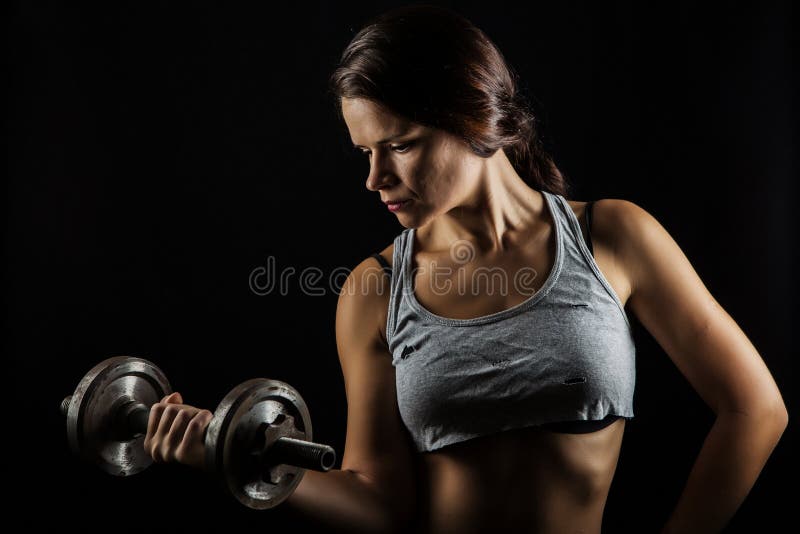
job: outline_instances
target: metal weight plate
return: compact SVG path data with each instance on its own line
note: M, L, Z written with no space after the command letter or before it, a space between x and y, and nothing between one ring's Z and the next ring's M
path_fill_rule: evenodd
M115 433L114 416L120 406L131 401L136 401L150 407L172 392L169 382L159 368L149 361L141 358L125 356L118 356L104 360L91 369L82 379L70 400L67 412L67 432L70 446L74 453L97 465L106 472L114 475L125 476L137 474L152 464L152 457L143 449L144 435L140 434L130 438Z
M215 473L225 489L244 505L254 509L267 509L277 506L292 493L303 477L305 469L289 465L278 465L266 470L261 463L261 454L271 441L284 437L311 441L313 437L310 417L306 404L296 390L286 383L276 380L257 378L245 382L236 387L221 401L207 429L205 438L206 466Z

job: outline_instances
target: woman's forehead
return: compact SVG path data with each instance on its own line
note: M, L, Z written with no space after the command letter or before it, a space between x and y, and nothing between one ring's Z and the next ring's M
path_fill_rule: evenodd
M398 126L402 127L409 126L411 121L393 112L379 103L363 98L342 98L342 108L343 114L354 120L363 121L367 120L392 126Z
M366 142L383 143L412 131L416 131L424 127L406 118L393 113L383 107L362 99L350 99L346 104L343 98L343 115L351 134L353 143L357 145L363 144L358 140Z

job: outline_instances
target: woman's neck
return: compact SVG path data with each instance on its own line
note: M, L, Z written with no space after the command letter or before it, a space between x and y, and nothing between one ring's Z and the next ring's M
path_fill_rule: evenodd
M492 157L487 158L475 186L456 207L432 220L417 231L418 238L426 250L439 250L448 248L456 240L468 240L483 254L497 253L513 247L523 235L529 235L531 230L541 222L545 199L542 193L530 187L520 178L502 150L498 150Z

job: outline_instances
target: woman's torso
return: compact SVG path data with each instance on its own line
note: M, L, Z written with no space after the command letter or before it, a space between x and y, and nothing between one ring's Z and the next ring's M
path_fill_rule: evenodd
M568 533L572 532L591 533L600 531L603 510L616 467L623 436L625 419L620 419L597 432L578 434L558 433L535 427L514 429L457 443L435 451L421 453L418 458L419 530L433 533L504 532ZM522 294L510 286L506 294L484 294L476 296L435 291L424 277L435 260L439 266L446 265L448 253L414 253L414 266L421 269L415 278L415 297L425 308L438 315L459 319L485 316L520 304L538 290L554 265L556 242L553 221L546 215L545 220L511 252L495 258L484 258L477 254L469 264L472 269L500 267L513 271L523 267L532 267L544 276L539 277L540 283ZM595 216L592 221L591 239L594 260L624 307L630 293L630 287L622 268L614 260L610 240L602 222ZM584 202L568 201L580 224L585 239ZM393 255L393 244L381 253L390 262Z

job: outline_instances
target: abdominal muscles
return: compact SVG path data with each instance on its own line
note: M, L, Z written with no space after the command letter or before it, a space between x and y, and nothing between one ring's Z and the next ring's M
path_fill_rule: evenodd
M508 431L467 441L423 454L420 470L419 531L438 533L521 532L552 533L580 532L584 534L599 533L603 511L617 463L625 421L621 420L601 430L590 434L560 434L532 427Z

